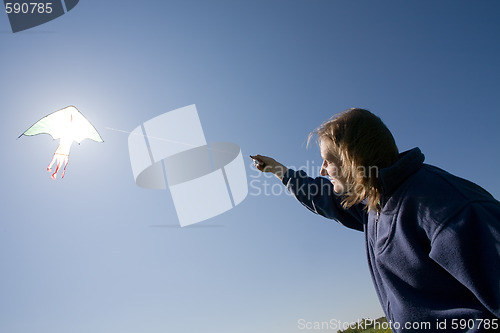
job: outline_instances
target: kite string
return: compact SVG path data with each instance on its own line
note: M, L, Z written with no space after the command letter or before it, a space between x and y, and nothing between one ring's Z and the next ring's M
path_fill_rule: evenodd
M149 139L153 139L182 145L188 146L194 148L200 147L199 145L189 144L191 143L182 142L174 140L147 135L148 140ZM124 130L112 128L110 127L105 127L106 129L117 132L125 133L131 135L142 136L140 137L146 138L146 135L137 133L138 132L132 132ZM235 153L234 152L225 150L215 149L211 147L209 147L212 151L216 151L231 154Z
M177 141L164 138L157 137L153 136L147 135L147 137L151 139L179 144L193 147L194 148L199 146L192 144L191 144L184 142ZM146 136L146 135L132 132L124 130L117 129L108 127L105 127L106 129L114 131L128 134L133 135L140 136L145 138Z

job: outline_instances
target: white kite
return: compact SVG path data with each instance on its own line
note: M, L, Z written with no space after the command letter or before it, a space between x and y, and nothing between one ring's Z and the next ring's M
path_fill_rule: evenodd
M19 137L23 135L30 136L41 134L49 134L55 139L60 139L59 145L55 152L51 161L47 168L47 172L52 172L52 165L57 162L56 170L50 178L55 179L60 168L64 164L61 178L63 178L65 173L66 167L69 161L69 154L73 141L80 142L87 138L99 142L103 142L101 137L93 125L80 113L76 107L72 106L67 107L52 113L44 117L38 121L22 134Z

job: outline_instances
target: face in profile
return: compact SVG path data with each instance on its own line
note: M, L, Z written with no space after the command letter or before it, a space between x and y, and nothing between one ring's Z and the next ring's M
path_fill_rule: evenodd
M332 156L328 151L326 145L323 140L320 143L320 147L321 155L323 162L320 173L321 175L329 178L334 187L334 191L339 194L344 193L346 186L344 181L341 176L342 174L339 166L340 162Z

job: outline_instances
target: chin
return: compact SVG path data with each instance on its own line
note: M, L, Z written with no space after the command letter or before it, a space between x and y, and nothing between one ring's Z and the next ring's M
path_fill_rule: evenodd
M344 192L344 187L341 185L337 183L333 183L332 181L332 183L334 186L334 192L338 194L343 194Z
M338 194L343 194L344 192L344 186L341 184L336 180L332 178L330 178L330 181L333 186L334 192Z

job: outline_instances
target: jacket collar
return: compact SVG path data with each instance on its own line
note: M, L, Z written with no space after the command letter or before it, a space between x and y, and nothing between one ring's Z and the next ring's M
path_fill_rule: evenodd
M417 147L400 154L398 160L392 165L386 168L379 169L379 180L382 187L382 197L384 201L410 176L418 170L423 164L425 157L421 150Z

